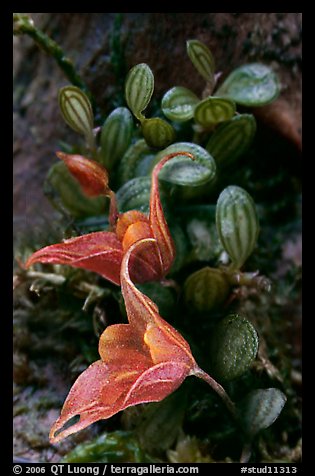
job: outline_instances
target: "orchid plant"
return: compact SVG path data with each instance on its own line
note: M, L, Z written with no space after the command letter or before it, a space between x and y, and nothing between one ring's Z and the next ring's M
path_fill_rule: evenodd
M64 265L95 273L120 289L128 321L105 326L99 336L98 352L100 358L87 367L75 381L65 401L59 417L50 429L50 441L54 444L100 420L107 419L121 411L139 404L162 401L179 387L188 376L194 376L206 382L221 398L236 425L242 429L246 449L256 434L273 423L283 408L287 397L278 388L256 389L240 401L231 398L225 389L231 381L242 375L252 367L259 352L259 336L253 324L242 315L225 311L246 288L259 292L270 292L270 281L257 272L244 272L244 264L255 250L259 231L258 213L252 196L239 185L225 185L226 173L251 146L256 128L255 115L237 113L236 106L258 107L273 101L279 93L279 84L276 76L269 67L255 63L238 68L218 87L221 73L216 71L213 56L209 48L198 40L189 40L187 44L187 53L197 71L207 82L201 99L192 91L180 86L173 87L162 97L161 110L165 117L146 117L145 113L154 91L154 75L149 65L142 63L131 68L125 82L125 98L127 106L115 108L102 123L95 121L90 95L85 84L71 71L72 85L63 87L59 92L59 104L64 121L85 139L85 144L73 147L66 145L56 155L61 160L50 168L45 187L58 195L64 211L76 220L102 217L102 228L75 236L37 250L28 257L23 268L27 270L37 264ZM159 293L171 286L176 289L186 312L208 317L211 322L210 351L206 372L199 367L187 339L161 316L157 300L152 298L143 286L152 282L160 286ZM37 35L32 23L15 13L15 25L18 33L29 33L39 43L46 41L44 35ZM47 40L47 50L60 55L59 47ZM189 128L188 139L176 142L176 134L183 135ZM251 453L246 450L240 460L247 461ZM184 278L176 279L176 272L184 270ZM174 211L168 215L164 200L165 195L167 207ZM215 314L219 309L221 313L217 323ZM260 360L270 364L265 355Z
M157 306L145 295L136 288L132 280L139 282L163 278L172 264L175 254L174 246L166 222L160 200L158 181L158 174L164 164L180 154L170 154L160 161L153 169L149 218L137 210L119 214L116 207L115 195L108 187L108 174L103 167L90 159L81 156L56 153L62 159L88 196L110 195L110 223L114 231L91 233L40 249L27 260L25 266L29 267L38 262L44 263L65 264L93 271L116 284L120 284L125 303L129 324L118 324L107 327L100 337L99 352L101 358L82 373L74 384L65 402L60 416L51 429L50 440L55 443L98 420L108 418L123 409L140 403L160 401L176 389L188 375L194 375L203 379L217 391L224 400L230 410L234 414L234 405L220 384L199 368L185 339L159 315ZM62 429L71 418L80 414L79 421Z

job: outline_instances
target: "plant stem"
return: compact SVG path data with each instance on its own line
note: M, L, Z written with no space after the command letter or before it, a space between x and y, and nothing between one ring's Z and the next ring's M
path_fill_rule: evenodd
M198 367L194 372L193 375L206 381L217 394L221 397L225 404L228 409L234 418L236 418L236 412L235 405L221 385L204 371Z
M27 15L19 13L13 13L13 33L17 35L20 34L26 34L30 36L40 48L41 48L49 55L53 57L66 76L72 84L80 88L88 95L92 102L92 98L87 86L77 73L71 60L65 56L64 52L58 44L42 31L35 27L33 20Z

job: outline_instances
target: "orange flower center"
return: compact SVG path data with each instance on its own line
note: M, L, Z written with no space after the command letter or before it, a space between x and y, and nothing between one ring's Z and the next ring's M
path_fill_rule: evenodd
M117 221L116 226L116 234L118 238L122 243L123 251L125 251L130 248L133 244L140 240L147 238L152 238L153 236L152 230L150 226L149 220L146 215L136 210L132 210L120 215Z

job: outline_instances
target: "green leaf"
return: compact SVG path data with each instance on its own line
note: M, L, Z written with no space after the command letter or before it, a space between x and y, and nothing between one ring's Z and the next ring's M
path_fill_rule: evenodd
M254 63L244 65L234 70L227 78L217 91L217 95L226 96L232 99L237 103L246 106L262 106L271 102L276 99L280 91L280 87L278 78L274 71L266 65L258 63Z
M118 108L114 109L105 121L101 131L101 136L100 140L101 146L101 155L100 162L109 170L111 170L117 161L122 158L131 142L133 130L133 119L129 110L123 106Z
M259 231L259 224L255 204L251 196L243 188L236 186L229 186L221 192L217 202L216 213L216 224L220 240L224 248L231 258L234 268L240 269L255 247Z
M129 210L139 210L145 213L149 212L149 205L151 185L151 177L137 177L132 179L127 182L117 191L116 196L120 212L125 212Z
M44 187L44 190L47 195L53 195L57 192L58 196L62 203L62 204L74 217L79 218L104 214L106 209L106 199L103 197L90 198L83 194L79 182L72 176L64 163L61 161L51 167L48 173Z
M187 405L187 401L186 394L180 391L178 391L166 397L162 402L151 403L144 408L142 416L142 421L136 427L135 431L143 449L151 454L158 454L167 450L174 444L181 431Z
M256 357L258 349L258 336L256 331L252 324L247 319L236 314L231 314L220 321L213 330L210 346L211 350L211 369L217 380L231 380L241 375L248 370Z
M216 180L216 166L213 157L203 148L197 144L186 142L179 142L171 145L158 153L152 167L166 155L177 152L189 152L194 156L194 160L184 156L179 156L166 163L159 175L159 179L166 184L176 187L172 189L172 194L178 194L187 198L191 196L199 196L204 194Z
M217 166L221 168L229 166L247 151L253 140L256 130L256 122L254 116L249 114L241 114L234 117L229 121L218 126L218 127L211 136L206 146L206 150L213 156L216 162Z
M184 297L186 305L200 312L210 311L219 306L227 299L230 291L230 286L227 277L221 270L215 268L205 267L200 269L189 276L186 280L184 286Z
M171 217L166 206L165 206L163 202L163 207L165 214L167 218L169 229L175 245L176 252L175 259L170 270L170 274L175 273L181 269L187 262L189 247L189 245L187 241L187 237L182 228L174 219L174 217Z
M141 64L135 65L128 73L125 85L125 96L128 106L138 120L142 121L144 117L142 113L149 103L154 89L154 76L149 66L142 62Z
M283 392L276 388L269 388L265 389L258 389L251 392L239 403L239 413L240 421L245 432L252 437L262 430L267 428L273 424L280 414L284 406L287 399Z
M128 148L119 164L118 170L118 174L119 182L122 185L129 180L137 176L144 176L148 174L148 171L146 167L142 174L141 169L141 164L143 161L147 162L151 162L154 158L156 152L152 150L144 139L139 139Z
M94 145L93 126L93 113L91 104L87 96L82 90L75 86L65 86L59 90L58 99L61 112L66 123L74 130L79 133L84 135L88 143Z
M143 135L147 143L150 147L157 148L161 148L166 147L170 144L175 140L175 131L173 127L167 122L160 118L152 118L150 119L144 119L141 126Z
M195 107L194 114L194 118L197 123L206 128L228 120L232 118L235 113L236 109L236 105L232 100L224 98L216 97L208 97L202 101Z
M193 117L195 107L198 103L199 99L193 92L186 88L182 87L176 86L167 91L162 98L161 107L164 114L167 118L174 121L181 122L187 121Z
M198 40L189 40L186 44L188 56L197 70L205 80L210 82L213 86L214 82L215 64L213 56L211 52L207 46Z

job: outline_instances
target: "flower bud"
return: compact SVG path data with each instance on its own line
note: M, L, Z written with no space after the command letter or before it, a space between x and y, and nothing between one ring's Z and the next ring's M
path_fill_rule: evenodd
M72 155L61 152L57 152L56 155L62 160L63 160L71 174L78 180L85 194L90 197L95 197L101 195L109 195L110 191L108 184L109 179L106 169L96 162L81 155Z

